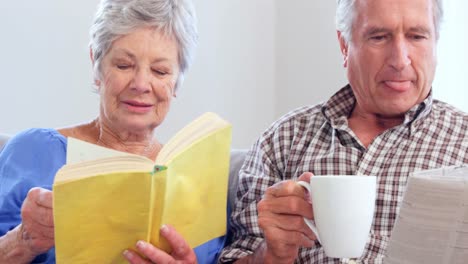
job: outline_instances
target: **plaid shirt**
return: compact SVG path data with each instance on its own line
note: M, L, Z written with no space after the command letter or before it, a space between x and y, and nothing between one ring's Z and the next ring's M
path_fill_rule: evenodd
M378 135L366 149L348 126L347 120L355 104L355 98L349 85L339 91L324 104L301 108L286 115L272 125L253 146L240 172L236 206L231 216L232 226L234 234L233 243L224 249L219 260L222 263L229 262L252 253L263 240L262 230L258 227L257 204L268 187L282 180L296 179L304 172L310 171L317 175L377 175L378 189L374 219L364 254L357 262L370 263L381 263L398 211L409 174L414 171L468 163L468 115L444 103L433 99L431 94L420 104L415 106L406 113L403 123ZM313 248L301 248L295 263L341 263L347 260L328 258L324 253L323 249L317 241Z

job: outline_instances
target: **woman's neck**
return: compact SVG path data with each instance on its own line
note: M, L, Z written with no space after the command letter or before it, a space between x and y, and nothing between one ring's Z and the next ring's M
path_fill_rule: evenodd
M140 133L136 133L132 131L115 131L98 120L97 118L89 123L79 125L71 128L59 129L60 133L67 137L70 136L98 145L116 150L143 156L147 157L155 161L157 155L162 147L158 140L156 139L151 131Z

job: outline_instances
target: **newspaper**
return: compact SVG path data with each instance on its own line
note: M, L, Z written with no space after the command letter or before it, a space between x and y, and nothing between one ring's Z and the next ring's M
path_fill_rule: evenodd
M389 264L418 264L422 263L447 264L468 263L468 165L455 166L432 170L421 171L413 174L409 177L399 214L396 220L388 246L384 263Z

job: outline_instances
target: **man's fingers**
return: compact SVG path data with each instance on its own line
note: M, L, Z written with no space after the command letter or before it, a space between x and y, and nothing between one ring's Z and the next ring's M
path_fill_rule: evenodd
M312 207L311 205L305 197L290 196L288 197L266 197L258 203L257 208L259 212L264 211L271 212L277 214L296 215L305 217L311 219L314 217ZM302 189L302 187L294 183L297 187Z
M315 244L314 240L307 237L302 232L292 231L288 231L277 228L273 229L264 230L264 234L267 239L267 244L274 250L278 253L283 250L287 251L289 247L311 247Z
M299 185L294 181L290 180L286 180L288 181L283 181L279 182L268 188L267 189L265 193L264 197L283 197L290 196L305 197L306 191Z
M303 197L306 195L307 191L306 191L299 185L294 181L292 180L285 180L287 181L282 181L275 184L267 189L265 193L265 196L283 197L284 196L294 196ZM297 180L309 182L311 177L313 176L313 174L309 172L304 172Z
M302 174L298 179L298 181L304 181L308 183L310 182L310 179L313 175L314 174L310 172L306 172Z
M306 237L312 240L316 239L315 235L305 222L304 217L297 215L276 214L271 212L265 211L259 211L258 218L258 222L260 226L264 231L270 228L277 228L286 231L291 231L303 233Z

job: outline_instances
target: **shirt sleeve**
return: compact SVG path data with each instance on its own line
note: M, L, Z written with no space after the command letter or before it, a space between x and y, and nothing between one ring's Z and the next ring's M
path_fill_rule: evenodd
M31 129L20 133L9 140L0 154L0 235L1 237L21 223L21 206L29 190L34 187L42 187L50 190L57 170L65 163L66 151L66 140L58 134L56 130L36 129Z
M233 235L232 243L222 250L218 263L229 263L253 253L263 240L263 234L258 224L257 204L260 200L268 187L281 180L281 174L278 168L282 163L276 160L275 153L275 144L271 142L269 138L262 137L256 143L249 152L245 161L239 173L239 185L236 197L236 204L230 219L231 225L231 231Z

